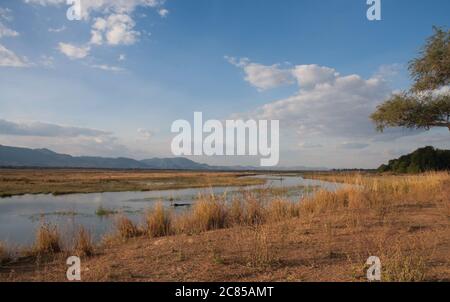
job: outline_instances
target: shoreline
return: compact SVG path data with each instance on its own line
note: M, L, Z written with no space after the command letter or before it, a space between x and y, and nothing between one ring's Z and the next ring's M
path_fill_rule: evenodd
M155 209L146 219L145 229L125 221L115 231L114 236L95 247L93 255L82 256L82 281L364 281L365 262L369 256L379 256L383 264L384 281L450 281L450 174L444 172L410 176L390 176L385 179L364 177L362 189L344 188L334 192L323 191L292 208L283 202L270 204L261 212L255 212L250 198L241 199L243 208L221 208L218 203L205 202L191 210L189 215L178 221ZM4 264L0 272L0 281L65 281L65 256L80 252L64 251L40 254L39 264L29 257ZM353 177L354 182L360 182L359 177ZM255 213L265 213L260 216L254 216Z

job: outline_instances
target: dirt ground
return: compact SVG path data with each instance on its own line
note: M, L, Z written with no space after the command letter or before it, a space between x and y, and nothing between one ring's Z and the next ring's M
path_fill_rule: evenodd
M160 238L139 237L122 242L109 243L96 251L96 255L82 259L82 281L294 281L366 281L366 261L369 256L378 256L381 260L383 281L450 281L450 216L436 203L405 203L398 204L383 214L371 211L343 211L290 219L285 221L258 226L247 227L243 226L191 235L178 235ZM22 259L17 262L4 264L0 269L0 281L65 281L67 267L65 263L67 254L60 254L50 259ZM450 187L442 192L440 198L448 204L450 197Z

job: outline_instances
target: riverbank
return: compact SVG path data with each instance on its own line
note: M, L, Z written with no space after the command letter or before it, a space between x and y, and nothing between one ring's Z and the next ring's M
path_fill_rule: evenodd
M91 193L137 191L149 191L173 189L215 187L245 186L262 184L266 181L262 179L243 177L253 175L255 173L235 172L190 172L168 171L138 171L61 169L0 169L0 197L5 197L28 194L52 194L56 195L80 193Z
M82 257L82 281L365 281L366 260L370 256L378 256L382 263L382 277L384 281L450 281L450 176L447 172L412 176L397 176L387 179L365 176L362 182L359 176L352 176L359 186L350 186L334 192L321 191L297 204L280 201L260 207L249 198L241 199L242 207L222 207L218 201L199 203L185 216L176 219L158 209L149 213L143 225L137 225L123 220L102 244L93 246L92 255ZM63 252L45 253L3 262L0 269L0 281L65 281L65 260L68 255L80 254L80 249Z

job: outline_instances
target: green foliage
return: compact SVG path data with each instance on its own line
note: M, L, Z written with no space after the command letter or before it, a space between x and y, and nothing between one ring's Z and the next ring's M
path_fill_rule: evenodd
M430 146L419 149L410 154L402 156L398 159L390 160L387 165L382 165L378 168L378 172L412 173L420 173L429 171L433 171L450 170L450 150L440 150Z
M440 28L434 27L434 35L428 39L420 54L420 57L411 61L409 68L411 75L415 82L413 89L415 91L419 91L432 90L450 84L450 30L446 31Z
M378 131L382 131L387 127L399 127L429 129L432 127L448 127L450 131L450 95L438 95L428 94L416 95L405 93L395 95L378 107L376 112L371 115L371 119L376 123Z
M409 66L409 70L415 83L409 92L405 92L391 96L386 102L379 106L375 112L371 116L379 131L383 131L387 127L395 127L420 128L428 130L432 127L447 127L450 131L450 96L449 92L435 93L431 91L450 85L450 30L444 30L440 28L434 27L434 35L428 39L419 57L411 61Z

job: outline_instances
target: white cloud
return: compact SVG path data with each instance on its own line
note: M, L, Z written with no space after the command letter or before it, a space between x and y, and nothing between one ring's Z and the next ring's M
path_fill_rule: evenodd
M76 59L82 59L89 55L90 49L88 46L78 47L69 43L64 43L60 42L58 48L61 53L62 53L68 57L73 60Z
M93 129L77 127L57 125L48 123L38 122L14 122L0 119L0 135L25 136L50 137L72 137L85 136L89 137L106 136L110 135L110 133L104 131Z
M90 16L95 13L110 14L118 13L121 14L129 14L133 12L138 6L154 8L159 7L166 1L164 0L82 0L81 5L83 19L89 19ZM66 0L25 0L25 3L38 5L45 6L57 6L66 5Z
M56 5L65 4L66 2L66 0L24 0L25 3L34 4L38 4L43 6L52 5Z
M168 10L164 8L163 8L159 10L158 13L160 16L164 18L167 17L168 13L169 15L169 10Z
M7 27L4 23L5 22L9 22L13 20L12 12L10 9L6 8L1 8L0 6L0 38L5 37L16 37L20 34L16 31Z
M89 66L96 69L104 70L102 71L119 72L124 71L124 69L119 67L106 65L107 64L94 64Z
M308 89L313 88L317 85L326 84L330 84L340 75L335 70L331 68L314 65L300 65L295 67L292 71L293 75L297 80L299 86L304 89Z
M123 14L114 14L104 18L97 18L95 22L92 27L91 35L91 43L97 45L101 45L105 42L110 45L121 45L119 44L129 45L134 44L137 40L140 34L139 32L134 30L135 24L134 20L130 16Z
M255 87L261 91L278 87L284 85L294 83L293 78L291 70L285 69L280 69L280 64L276 64L269 66L264 65L256 63L252 63L248 58L235 59L237 58L225 56L225 59L231 64L235 66L243 69L246 75L245 80Z
M120 54L118 60L119 61L125 61L126 59L126 55L124 54Z
M365 79L356 74L342 75L333 68L316 65L297 65L287 70L296 80L300 90L292 96L266 104L247 114L235 114L236 118L249 118L271 120L280 120L285 147L303 150L318 149L322 155L331 150L342 150L336 154L345 158L352 159L351 155L345 153L357 151L364 148L378 146L402 137L420 134L420 131L411 131L398 128L388 130L383 133L378 133L370 119L371 114L392 92L387 80L383 78L381 72L372 77ZM246 72L246 81L253 79L270 78L271 85L258 85L262 82L254 81L253 85L259 89L278 86L272 83L288 83L289 79L276 81L277 76L272 77L265 69L257 68ZM261 64L251 63L246 59L226 58L234 65L245 69L252 64L259 66ZM280 67L279 63L268 67ZM384 68L380 69L387 73L388 69Z
M324 77L318 77L314 69L311 75L304 74L302 78L307 79L308 89L301 89L297 95L265 105L258 110L260 116L267 119L279 119L284 123L295 127L298 134L302 137L321 135L344 137L365 137L375 135L374 127L368 118L378 104L390 94L390 89L383 80L373 78L366 80L357 75L337 76L324 82ZM317 83L308 80L316 77Z
M7 27L2 23L0 21L0 38L5 37L15 37L19 36L19 33Z
M151 131L141 128L140 128L138 129L137 130L138 134L145 139L151 139L154 135L155 134Z
M135 29L136 24L132 16L137 7L150 8L157 9L159 14L167 15L168 11L161 7L166 2L164 0L84 0L81 3L81 12L83 20L91 23L91 36L90 41L83 44L84 46L77 46L67 43L59 43L59 50L71 59L81 59L86 57L89 53L92 46L108 45L112 46L123 45L131 45L137 42L141 33ZM67 6L66 0L24 0L27 4L46 6L58 6L62 7ZM52 32L60 32L66 28L48 29Z
M0 44L0 67L28 67L29 65L26 59L27 58L21 58L12 51Z
M11 9L7 8L1 8L0 6L0 20L2 20L8 22L13 20L12 12Z

